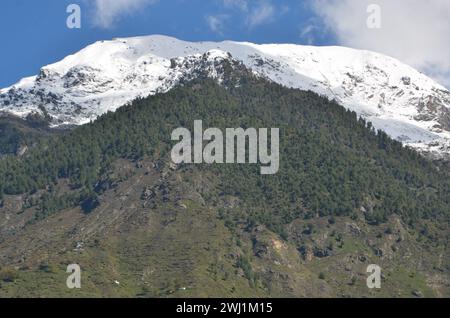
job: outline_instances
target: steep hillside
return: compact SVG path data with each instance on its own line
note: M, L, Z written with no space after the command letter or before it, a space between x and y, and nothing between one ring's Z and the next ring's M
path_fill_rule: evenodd
M21 157L8 157L0 161L0 192L3 198L0 207L0 296L226 296L276 296L398 297L449 296L448 230L450 205L450 179L447 171L407 149L348 110L313 93L286 88L254 76L241 65L225 60L219 66L221 76L209 79L209 73L200 70L194 79L166 93L137 100L67 134L44 141ZM205 127L280 127L280 171L273 175L260 175L259 166L246 164L178 165L171 163L169 153L174 143L170 140L171 132L178 127L192 128L193 122L201 118ZM83 286L79 291L65 288L66 265L77 262L83 269ZM382 289L372 291L365 286L368 264L379 264L383 270Z

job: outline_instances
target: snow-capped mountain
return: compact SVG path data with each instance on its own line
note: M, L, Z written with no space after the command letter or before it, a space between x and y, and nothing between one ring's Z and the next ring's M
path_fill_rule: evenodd
M167 91L184 79L191 77L200 67L212 77L220 79L219 62L225 59L240 61L255 73L288 87L310 90L326 96L353 110L373 123L374 127L385 131L392 137L420 150L446 156L450 155L450 92L428 77L395 59L377 53L341 47L319 47L288 44L265 44L261 45L245 42L187 42L164 36L155 35L146 37L124 38L97 42L57 63L43 67L38 75L23 79L13 86L0 90L0 110L23 117L33 113L39 113L51 118L51 126L80 125L88 122L108 111L112 111L136 98Z

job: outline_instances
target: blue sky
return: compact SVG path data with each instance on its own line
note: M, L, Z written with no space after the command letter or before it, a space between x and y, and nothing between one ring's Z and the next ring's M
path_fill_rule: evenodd
M180 0L2 0L0 6L0 38L2 43L0 53L0 87L5 87L17 82L20 78L36 74L42 66L55 62L95 41L120 37L154 34L164 34L191 41L204 40L223 40L227 39L263 43L289 43L323 45L343 45L374 50L394 56L444 82L449 79L450 69L447 56L441 56L438 51L448 48L440 43L448 41L448 26L447 5L440 7L441 0L429 0L438 6L428 5L432 10L419 7L421 0L397 0L405 6L393 7L389 0L369 1L370 3L379 2L382 8L386 7L384 28L380 30L368 30L365 26L367 15L366 7L361 5L365 0ZM406 43L408 36L390 25L390 21L396 22L406 14L413 17L415 11L405 10L416 5L417 12L424 12L427 20L417 23L421 30L428 28L431 35L425 34ZM81 8L81 29L69 29L66 25L68 4L78 4ZM405 46L412 45L410 53L404 51ZM415 27L412 23L404 32L409 32ZM429 23L436 24L435 31ZM435 42L428 43L431 37Z

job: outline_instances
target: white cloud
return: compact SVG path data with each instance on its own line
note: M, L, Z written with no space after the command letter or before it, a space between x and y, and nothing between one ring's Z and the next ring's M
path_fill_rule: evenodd
M132 14L143 8L148 5L153 4L159 0L95 0L95 6L94 25L103 28L111 28L121 17Z
M221 5L226 9L239 11L239 14L243 16L243 20L244 27L251 29L264 24L272 23L281 16L287 13L291 9L285 5L275 5L272 0L218 0ZM217 33L222 34L225 27L226 21L231 16L228 14L222 14L220 15L210 15L206 17L206 20L210 29Z
M209 27L212 31L220 35L223 35L225 27L225 22L229 17L228 15L222 14L220 15L214 15L206 16L206 20Z
M225 7L230 8L237 8L243 11L247 11L248 9L248 4L247 0L222 0Z
M314 35L316 32L317 27L313 24L309 24L300 29L300 38L304 40L308 45L312 45L313 44L315 39L314 36Z
M352 47L377 51L394 57L426 73L450 88L450 1L446 0L323 0L317 0L312 2L313 9L330 31L335 34L339 44ZM378 4L381 9L381 29L371 29L367 27L367 19L369 15L367 8L369 4Z
M247 17L247 24L249 28L253 28L260 25L272 22L274 18L275 12L275 10L273 6L268 2L262 2L261 4L254 8L250 11Z

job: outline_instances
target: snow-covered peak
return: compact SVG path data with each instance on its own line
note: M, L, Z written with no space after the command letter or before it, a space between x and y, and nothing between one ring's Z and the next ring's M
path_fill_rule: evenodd
M188 42L160 35L142 37L120 38L109 41L99 41L56 63L43 67L37 76L24 79L11 87L0 90L0 109L24 117L33 112L44 114L52 118L52 125L73 124L77 125L85 123L108 111L112 111L136 98L167 91L176 85L180 80L191 77L198 69L199 65L212 77L221 77L216 67L225 59L234 59L240 61L255 73L288 87L311 90L336 100L346 107L353 110L393 137L416 148L441 154L450 153L450 92L425 75L393 58L373 52L333 46L325 47L305 46L290 44L257 44L246 42Z

